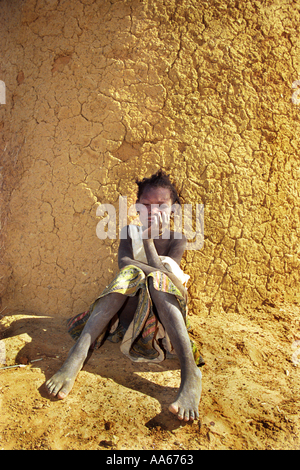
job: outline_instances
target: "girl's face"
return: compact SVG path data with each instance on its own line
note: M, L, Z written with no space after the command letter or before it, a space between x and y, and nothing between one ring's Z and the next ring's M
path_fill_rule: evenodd
M136 209L139 213L140 220L144 227L148 228L155 222L155 218L158 218L160 221L169 219L171 211L172 202L170 189L162 187L155 187L147 186L144 190L141 196L136 205Z

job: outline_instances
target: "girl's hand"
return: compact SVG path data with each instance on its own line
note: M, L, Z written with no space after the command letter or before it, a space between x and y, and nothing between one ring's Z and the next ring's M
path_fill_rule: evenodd
M169 225L170 219L170 215L164 212L159 212L153 216L153 221L149 227L142 232L142 238L145 239L152 239L161 235Z

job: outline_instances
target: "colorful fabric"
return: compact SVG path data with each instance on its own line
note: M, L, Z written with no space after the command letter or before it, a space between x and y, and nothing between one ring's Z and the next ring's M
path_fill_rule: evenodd
M97 339L93 345L93 348L99 348L109 333L108 338L114 342L122 341L121 347L121 351L133 361L161 362L165 358L167 353L175 354L167 334L163 326L159 321L149 292L148 283L150 276L153 280L153 285L156 290L174 295L177 299L179 308L186 323L187 321L187 307L186 302L178 288L174 284L167 275L159 271L156 271L146 276L141 269L132 265L129 265L120 270L111 283L106 287L102 293L90 307L87 311L68 320L68 331L74 340L78 339L93 310L96 301L101 298L110 293L117 292L126 295L130 297L138 295L138 305L131 323L126 332L118 322L118 315L111 321L107 328ZM191 340L191 345L194 355L195 361L198 366L204 365L203 360L194 342Z

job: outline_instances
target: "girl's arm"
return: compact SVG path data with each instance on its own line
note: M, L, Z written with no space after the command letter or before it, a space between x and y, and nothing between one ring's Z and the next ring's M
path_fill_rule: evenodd
M178 278L172 273L165 268L161 261L154 244L153 239L143 239L144 246L148 262L148 264L135 260L133 254L131 239L128 233L128 227L124 227L126 230L127 237L123 239L121 238L118 255L118 264L120 269L128 265L133 265L143 270L146 275L158 270L166 274L180 291L185 298L187 298L187 291ZM179 265L186 246L186 242L185 238L181 240L172 240L171 246L168 254L166 255L172 257Z
M152 238L151 237L152 233L157 233L164 228L167 223L166 215L158 213L156 216L152 225L143 231L145 232L142 233L143 243L147 259L149 265L153 266L160 270L164 270L164 266L162 263L158 254Z
M131 239L128 233L128 227L124 227L123 232L124 230L126 234L126 238L121 238L119 247L118 256L118 264L120 269L128 265L133 265L143 270L146 275L150 274L151 272L159 270L167 274L168 272L165 267L161 263L156 251L155 247L153 242L153 247L155 251L154 256L156 255L159 261L159 265L155 262L156 258L153 260L154 264L152 265L151 263L147 264L134 259L133 254ZM148 255L147 257L149 262Z
M158 255L152 238L148 240L144 240L144 246L148 262L151 262L152 266L156 265L154 270L158 270L165 273L170 278L173 283L180 291L182 295L186 298L187 298L187 291L179 279L171 272L167 270L166 269L161 261L159 256ZM152 270L153 272L153 267Z
M151 239L152 228L158 230L162 229L168 225L168 220L166 214L162 213L162 215L158 214L153 225L144 231L143 236L143 241L144 247L149 265L154 266L160 271L165 272L175 285L181 292L183 296L187 297L187 291L179 279L171 272L166 270L158 254L152 238ZM167 255L176 261L179 266L183 254L186 247L186 241L185 236L183 239L177 240L174 239L170 240L170 248Z
M151 237L153 227L153 233L159 233L160 228L162 230L167 227L169 222L167 214L162 213L162 215L159 214L156 219L152 226L147 229L143 232L143 241L144 247L149 265L157 267L159 269L164 269L164 267L157 252L153 239ZM174 234L170 231L170 238L172 236L172 240L170 240L169 250L167 256L171 258L176 261L179 266L184 252L186 248L187 242L186 237L181 233L181 239L174 239Z

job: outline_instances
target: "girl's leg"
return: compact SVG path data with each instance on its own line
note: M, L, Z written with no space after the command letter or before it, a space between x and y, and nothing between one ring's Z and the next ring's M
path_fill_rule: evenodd
M102 332L112 318L120 309L128 297L118 293L110 293L96 302L92 313L82 332L80 337L70 351L68 356L65 362L59 371L50 379L46 383L46 387L48 391L49 395L62 399L66 397L72 388L78 373L81 369L87 356L89 349L92 344Z
M174 295L158 291L153 286L152 278L150 281L150 291L152 299L156 307L160 320L164 327L179 359L181 367L181 383L176 401L170 405L169 409L172 413L177 414L179 419L187 421L197 419L199 416L198 410L201 394L201 373L195 363L192 351L189 337L183 317L178 307L178 303Z

